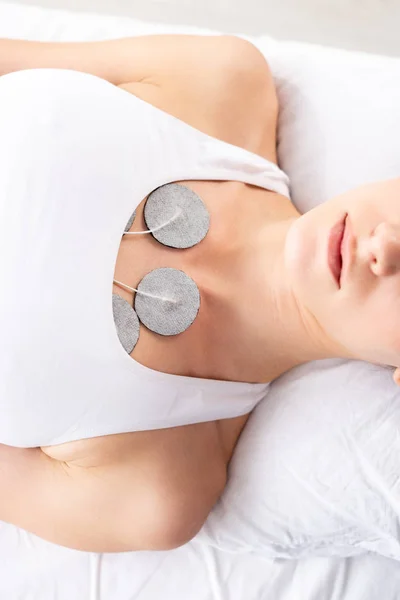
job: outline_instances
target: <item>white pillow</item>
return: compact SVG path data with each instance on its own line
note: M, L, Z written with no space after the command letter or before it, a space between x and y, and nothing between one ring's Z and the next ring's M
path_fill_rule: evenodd
M399 520L400 506L400 396L393 386L390 372L364 363L340 361L319 361L294 369L271 384L268 396L254 411L240 439L231 466L227 489L193 544L209 543L231 552L258 552L275 557L298 557L310 555L349 555L371 551L400 560ZM264 52L273 69L281 102L279 154L281 165L291 177L293 198L300 211L305 211L343 190L367 181L399 175L400 168L400 60L346 52L301 44L276 42L268 38L243 36L252 41ZM101 39L149 33L207 33L204 29L141 22L136 20L54 11L0 2L0 37L22 37L46 40Z
M267 397L254 411L241 437L231 465L229 486L197 538L229 551L258 551L268 555L288 558L321 555L347 556L370 550L400 561L400 393L392 381L392 371L357 361L326 360L313 362L294 369L273 383ZM280 165L290 176L293 201L302 213L339 193L363 183L400 176L400 60L297 43L282 43L260 38L255 42L269 61L276 80L280 102L279 143Z
M387 57L296 43L286 43L280 44L268 44L264 51L270 48L270 64L276 79L281 108L279 127L279 157L282 168L290 175L292 187L292 199L302 213L336 195L361 184L400 176L400 58Z

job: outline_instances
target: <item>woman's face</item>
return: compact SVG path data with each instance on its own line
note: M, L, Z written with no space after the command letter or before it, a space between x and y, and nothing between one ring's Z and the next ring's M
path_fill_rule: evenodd
M344 356L400 367L400 178L393 180L366 185L336 197L306 213L294 222L288 233L285 249L285 259L296 297L312 314L328 335L342 350ZM335 262L334 247L341 248L343 263ZM340 243L342 226L345 220L343 243ZM328 254L329 246L333 253L330 260ZM336 233L331 234L336 224ZM336 279L340 274L340 282Z

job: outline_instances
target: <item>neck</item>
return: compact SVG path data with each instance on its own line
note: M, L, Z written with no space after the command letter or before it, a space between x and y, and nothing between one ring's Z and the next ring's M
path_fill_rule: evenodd
M265 276L262 282L269 318L269 329L268 342L271 359L269 363L267 377L272 380L294 367L309 361L330 358L348 357L344 348L340 347L332 340L328 336L312 314L298 301L292 288L290 279L285 263L285 245L287 233L292 225L299 217L297 212L296 216L268 224L262 234L261 241L265 258Z

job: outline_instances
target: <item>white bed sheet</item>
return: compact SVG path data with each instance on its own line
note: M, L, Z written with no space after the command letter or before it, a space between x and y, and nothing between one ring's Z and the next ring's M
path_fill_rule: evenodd
M146 552L100 555L79 552L55 546L10 525L2 524L0 528L0 597L9 600L71 600L137 600L173 599L210 600L317 600L331 599L346 600L398 600L400 596L400 569L397 561L369 554L345 559L337 558L316 558L296 561L266 558L251 552L236 553L218 550L193 540L190 544L171 552ZM75 14L0 2L0 36L47 40L102 39L118 36L163 32L190 32L204 33L208 30L144 23L122 18Z
M55 546L12 526L2 525L0 529L0 598L6 600L186 600L282 600L398 600L400 596L400 570L396 561L369 554L351 558L315 558L299 560L269 559L255 554L235 554L221 551L193 542L170 552L143 552L100 555L80 552Z

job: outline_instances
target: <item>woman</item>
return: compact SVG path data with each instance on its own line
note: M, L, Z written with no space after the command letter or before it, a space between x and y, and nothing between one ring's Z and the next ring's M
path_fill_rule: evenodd
M195 536L226 485L229 460L252 409L266 393L269 382L297 364L329 357L355 358L395 366L400 364L397 299L399 294L400 234L393 209L400 189L399 180L367 186L334 199L301 217L290 201L286 175L277 167L276 136L278 105L273 80L264 57L251 43L233 36L157 35L93 43L46 43L0 40L0 92L3 108L0 126L2 177L2 279L10 285L1 305L3 350L1 362L0 427L0 518L53 542L80 550L104 552L176 548ZM185 274L199 292L200 303L179 335L162 335L145 319L146 305L140 315L135 296L149 299L154 295L137 291L147 275L165 268ZM210 219L194 244L173 246L155 234L168 226L150 224L145 212L160 189L159 209L178 190ZM126 343L124 326L138 327L139 337ZM163 298L160 312L166 319L175 299ZM179 217L180 208L166 219L168 224ZM117 313L129 305L128 318ZM189 226L194 211L185 212Z

